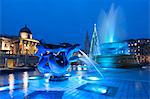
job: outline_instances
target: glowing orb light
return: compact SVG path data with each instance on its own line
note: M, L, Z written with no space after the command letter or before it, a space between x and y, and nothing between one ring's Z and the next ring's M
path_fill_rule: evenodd
M29 80L34 80L41 79L43 77L37 76L32 76L34 77L29 77Z
M107 88L102 86L89 86L91 87L87 87L86 89L91 91L103 94L107 93Z

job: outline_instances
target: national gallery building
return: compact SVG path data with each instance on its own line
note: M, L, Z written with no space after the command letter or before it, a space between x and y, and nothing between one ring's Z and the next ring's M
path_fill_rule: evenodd
M36 45L39 44L39 41L35 39L33 39L32 33L30 29L25 25L24 27L20 29L19 34L19 36L15 36L3 35L0 36L0 68L8 68L6 67L11 68L13 68L15 66L34 65L37 61L37 57L34 56L34 55L37 50Z

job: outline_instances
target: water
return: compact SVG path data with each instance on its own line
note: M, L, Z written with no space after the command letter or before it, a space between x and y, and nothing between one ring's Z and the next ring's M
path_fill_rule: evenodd
M126 23L125 18L122 12L123 12L121 8L122 7L117 7L113 4L112 4L109 11L108 12L103 10L100 14L99 23L98 22L99 27L98 25L99 29L98 27L100 40L100 44L107 43L108 43L124 40L125 38L126 33L125 29L126 25L125 27Z
M4 99L6 98L10 99L8 98L14 98L14 94L16 94L15 90L18 89L22 89L23 95L24 96L26 96L28 92L29 82L30 82L29 80L30 76L35 76L40 74L36 71L31 71L33 72L28 72L16 73L1 75L0 80L0 91L3 98L2 99L4 98ZM4 96L3 97L3 92L6 92ZM4 97L5 95L5 98Z
M112 45L112 43L113 42L119 42L123 40L125 40L126 34L125 28L126 23L125 18L122 12L123 12L121 8L119 7L117 7L113 4L112 4L109 10L110 11L105 11L103 10L100 15L100 17L98 23L98 31L97 33L96 24L94 24L94 29L91 41L89 57L92 58L95 56L105 54L116 54L114 53L118 54L118 51L120 55L121 54L128 52L123 48L119 48L120 44L119 45L117 44L113 44L114 47L114 45L116 45L115 47L118 47L117 49L113 48L111 48L112 46L110 46L108 45ZM107 48L103 49L104 45Z
M148 99L149 95L149 89L150 85L149 76L145 76L145 75L149 75L150 71L146 69L123 69L111 68L113 69L105 68L107 69L102 69L103 74L105 75L105 79L98 80L94 77L92 77L88 78L93 80L94 81L89 80L85 80L81 78L84 76L84 77L89 75L89 71L81 71L75 72L76 74L72 73L72 75L68 80L59 82L52 82L47 79L48 78L41 77L39 73L37 71L25 72L10 74L0 75L0 99L28 99L58 99L58 97L60 97L59 99L74 99L78 98L87 99L92 99L94 94L95 99L105 98L109 98L112 96L108 95L101 95L94 92L101 91L103 94L103 90L105 92L107 91L101 87L100 89L93 83L95 83L99 85L103 85L104 87L111 86L110 89L113 87L118 87L117 94L113 96L113 98L118 99L118 96L120 96L124 95L123 98L132 98L134 95L134 98L141 98ZM90 92L83 90L79 90L78 88L83 85L84 87L86 84L89 85L84 88L91 91ZM95 73L97 77L99 75L96 70L92 72L91 75L95 75ZM127 89L125 88L130 88L130 86L132 90L128 90L130 94L126 93ZM141 93L140 96L136 93ZM92 82L94 85L91 86ZM113 88L111 91L114 92ZM47 75L46 75L44 76L49 76ZM126 86L124 87L121 86ZM118 90L123 90L121 91Z
M84 52L80 50L79 52L83 55L83 56L84 57L79 59L81 60L87 64L89 66L93 66L95 69L103 79L103 76L99 69L98 70L99 65L93 60L87 56Z
M61 91L63 92L67 90L71 89L75 87L77 87L83 84L85 84L86 81L83 80L78 78L78 76L74 77L74 75L71 76L68 80L61 82L55 82L49 81L49 78L44 76L40 75L38 71L34 71L28 72L27 71L25 72L18 73L6 74L0 75L0 99L18 99L18 96L21 99L23 99L27 97L27 99L47 99L49 96L49 98L53 99L57 99L57 97L61 96L64 94L60 93ZM81 76L83 76L82 74ZM45 98L46 96L47 98ZM36 97L33 97L34 96Z

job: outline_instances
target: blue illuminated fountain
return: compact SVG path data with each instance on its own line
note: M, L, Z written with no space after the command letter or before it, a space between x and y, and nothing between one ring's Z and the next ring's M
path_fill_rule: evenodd
M94 30L91 41L90 51L89 56L99 64L104 67L115 67L123 60L119 60L124 58L121 57L129 57L126 55L129 55L128 48L128 43L126 42L124 42L125 36L125 29L124 31L125 24L125 20L124 18L120 7L115 7L114 4L112 4L108 13L104 11L101 12L101 14L98 28L98 32L97 33L96 25L94 25Z
M100 71L97 67L97 63L96 63L90 58L82 51L79 48L79 44L72 45L67 43L62 43L59 45L43 44L37 46L38 50L36 54L35 55L39 57L39 61L38 68L39 71L46 76L51 75L50 78L50 80L58 81L60 80L64 80L68 78L69 76L66 75L68 68L70 68L71 65L69 64L72 62L76 62L74 61L80 60L87 64L89 66L94 67L94 68L98 73L101 79L103 77L102 73ZM83 57L82 57L75 56L72 54L76 52L80 52L80 55L81 53Z
M70 66L70 62L73 62L77 60L79 58L77 57L72 57L73 53L79 51L79 44L72 45L67 43L62 43L59 45L43 44L42 44L39 46L37 46L38 50L36 54L35 55L39 57L39 62L38 69L41 73L45 74L49 73L47 74L53 75L50 78L50 80L61 80L68 79L66 78L69 77L64 75L67 73L67 70Z
M124 23L125 18L123 17L122 12L120 7L115 7L114 4L112 4L110 9L108 13L104 12L106 11L103 12L103 16L101 20L102 22L100 23L102 23L100 27L99 28L100 46L99 44L100 48L101 55L116 55L125 54L129 54L128 51L128 43L124 42L120 42L124 40L125 36L125 31L124 29L125 25L124 27L125 21Z
M109 43L111 43L121 41L125 39L126 33L125 29L126 21L124 16L122 12L123 12L120 6L118 7L113 4L112 4L109 11L107 12L103 10L104 11L101 11L98 24L98 29L100 44Z

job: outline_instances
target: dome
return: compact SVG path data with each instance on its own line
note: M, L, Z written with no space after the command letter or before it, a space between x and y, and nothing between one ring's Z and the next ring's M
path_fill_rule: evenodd
M20 29L19 34L21 38L28 39L32 39L32 32L31 31L27 26L26 24L24 27Z
M31 34L32 34L32 33L28 27L27 26L26 24L24 27L20 29L20 34L21 32L25 32Z

